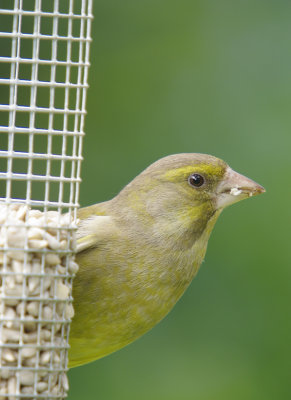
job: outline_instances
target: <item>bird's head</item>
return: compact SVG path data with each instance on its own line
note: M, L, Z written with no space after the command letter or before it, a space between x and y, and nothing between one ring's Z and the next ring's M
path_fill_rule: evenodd
M222 160L206 154L184 153L165 157L152 164L132 181L120 194L121 198L127 197L130 207L138 212L142 217L150 216L161 229L178 230L182 227L201 233L209 220L227 206L243 199L257 195L264 192L264 188L250 179L234 171Z

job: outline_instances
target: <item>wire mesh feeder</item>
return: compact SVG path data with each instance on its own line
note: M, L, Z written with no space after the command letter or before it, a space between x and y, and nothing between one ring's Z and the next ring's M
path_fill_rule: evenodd
M92 0L74 1L15 0L4 4L6 8L0 10L0 212L0 400L35 399L61 399L67 396L68 386L66 375L69 326L73 313L71 289L73 277L78 268L74 261L76 218L78 203L86 98L89 57Z

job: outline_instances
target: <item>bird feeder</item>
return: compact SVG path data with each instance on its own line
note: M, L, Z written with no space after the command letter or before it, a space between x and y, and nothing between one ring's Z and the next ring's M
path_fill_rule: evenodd
M92 13L92 0L74 1L15 0L2 2L0 12L0 216L0 400L41 399L62 399L67 396L68 384L66 373L68 362L68 345L70 322L74 314L72 303L72 281L78 267L74 260L76 228L85 115Z

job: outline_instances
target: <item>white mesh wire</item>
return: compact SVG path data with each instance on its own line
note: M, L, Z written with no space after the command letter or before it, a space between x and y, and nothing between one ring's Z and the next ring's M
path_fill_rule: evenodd
M51 0L16 0L1 3L0 16L0 267L0 400L65 398L68 387L66 379L69 324L73 314L71 291L72 278L77 267L73 260L74 252L74 235L78 202L84 128L92 11L92 0ZM32 210L36 206L40 211Z

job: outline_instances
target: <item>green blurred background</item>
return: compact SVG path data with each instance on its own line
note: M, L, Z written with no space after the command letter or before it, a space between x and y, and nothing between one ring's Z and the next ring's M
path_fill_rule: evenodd
M93 41L91 51L90 88L88 94L84 161L82 169L81 206L109 199L142 170L158 158L172 153L187 152L205 152L222 158L237 170L266 186L267 194L228 208L220 218L211 237L205 262L187 292L169 315L147 335L124 349L104 359L70 371L70 400L193 400L286 400L291 398L290 304L291 296L290 206L291 94L291 2L284 0L179 0L100 0L94 2Z
M71 370L69 374L71 387L69 399L136 400L225 400L236 399L267 400L291 398L290 303L291 254L290 249L290 166L291 134L290 130L291 68L291 2L281 0L263 1L155 0L133 1L104 0L95 2L89 91L81 191L81 206L109 199L144 168L157 159L168 154L182 152L205 152L221 157L235 169L264 185L268 191L265 195L236 205L223 213L211 237L205 262L193 283L171 313L147 335L119 352L91 364Z
M291 255L290 250L290 198L291 134L290 129L291 69L291 2L281 0L260 1L158 0L131 1L105 0L95 2L89 91L81 191L81 206L109 199L150 163L165 155L182 152L204 152L221 157L235 169L264 185L268 191L265 195L239 204L226 210L220 218L209 243L206 259L197 277L171 313L152 331L130 346L104 359L70 371L70 399L135 400L230 400L291 399L290 302Z

